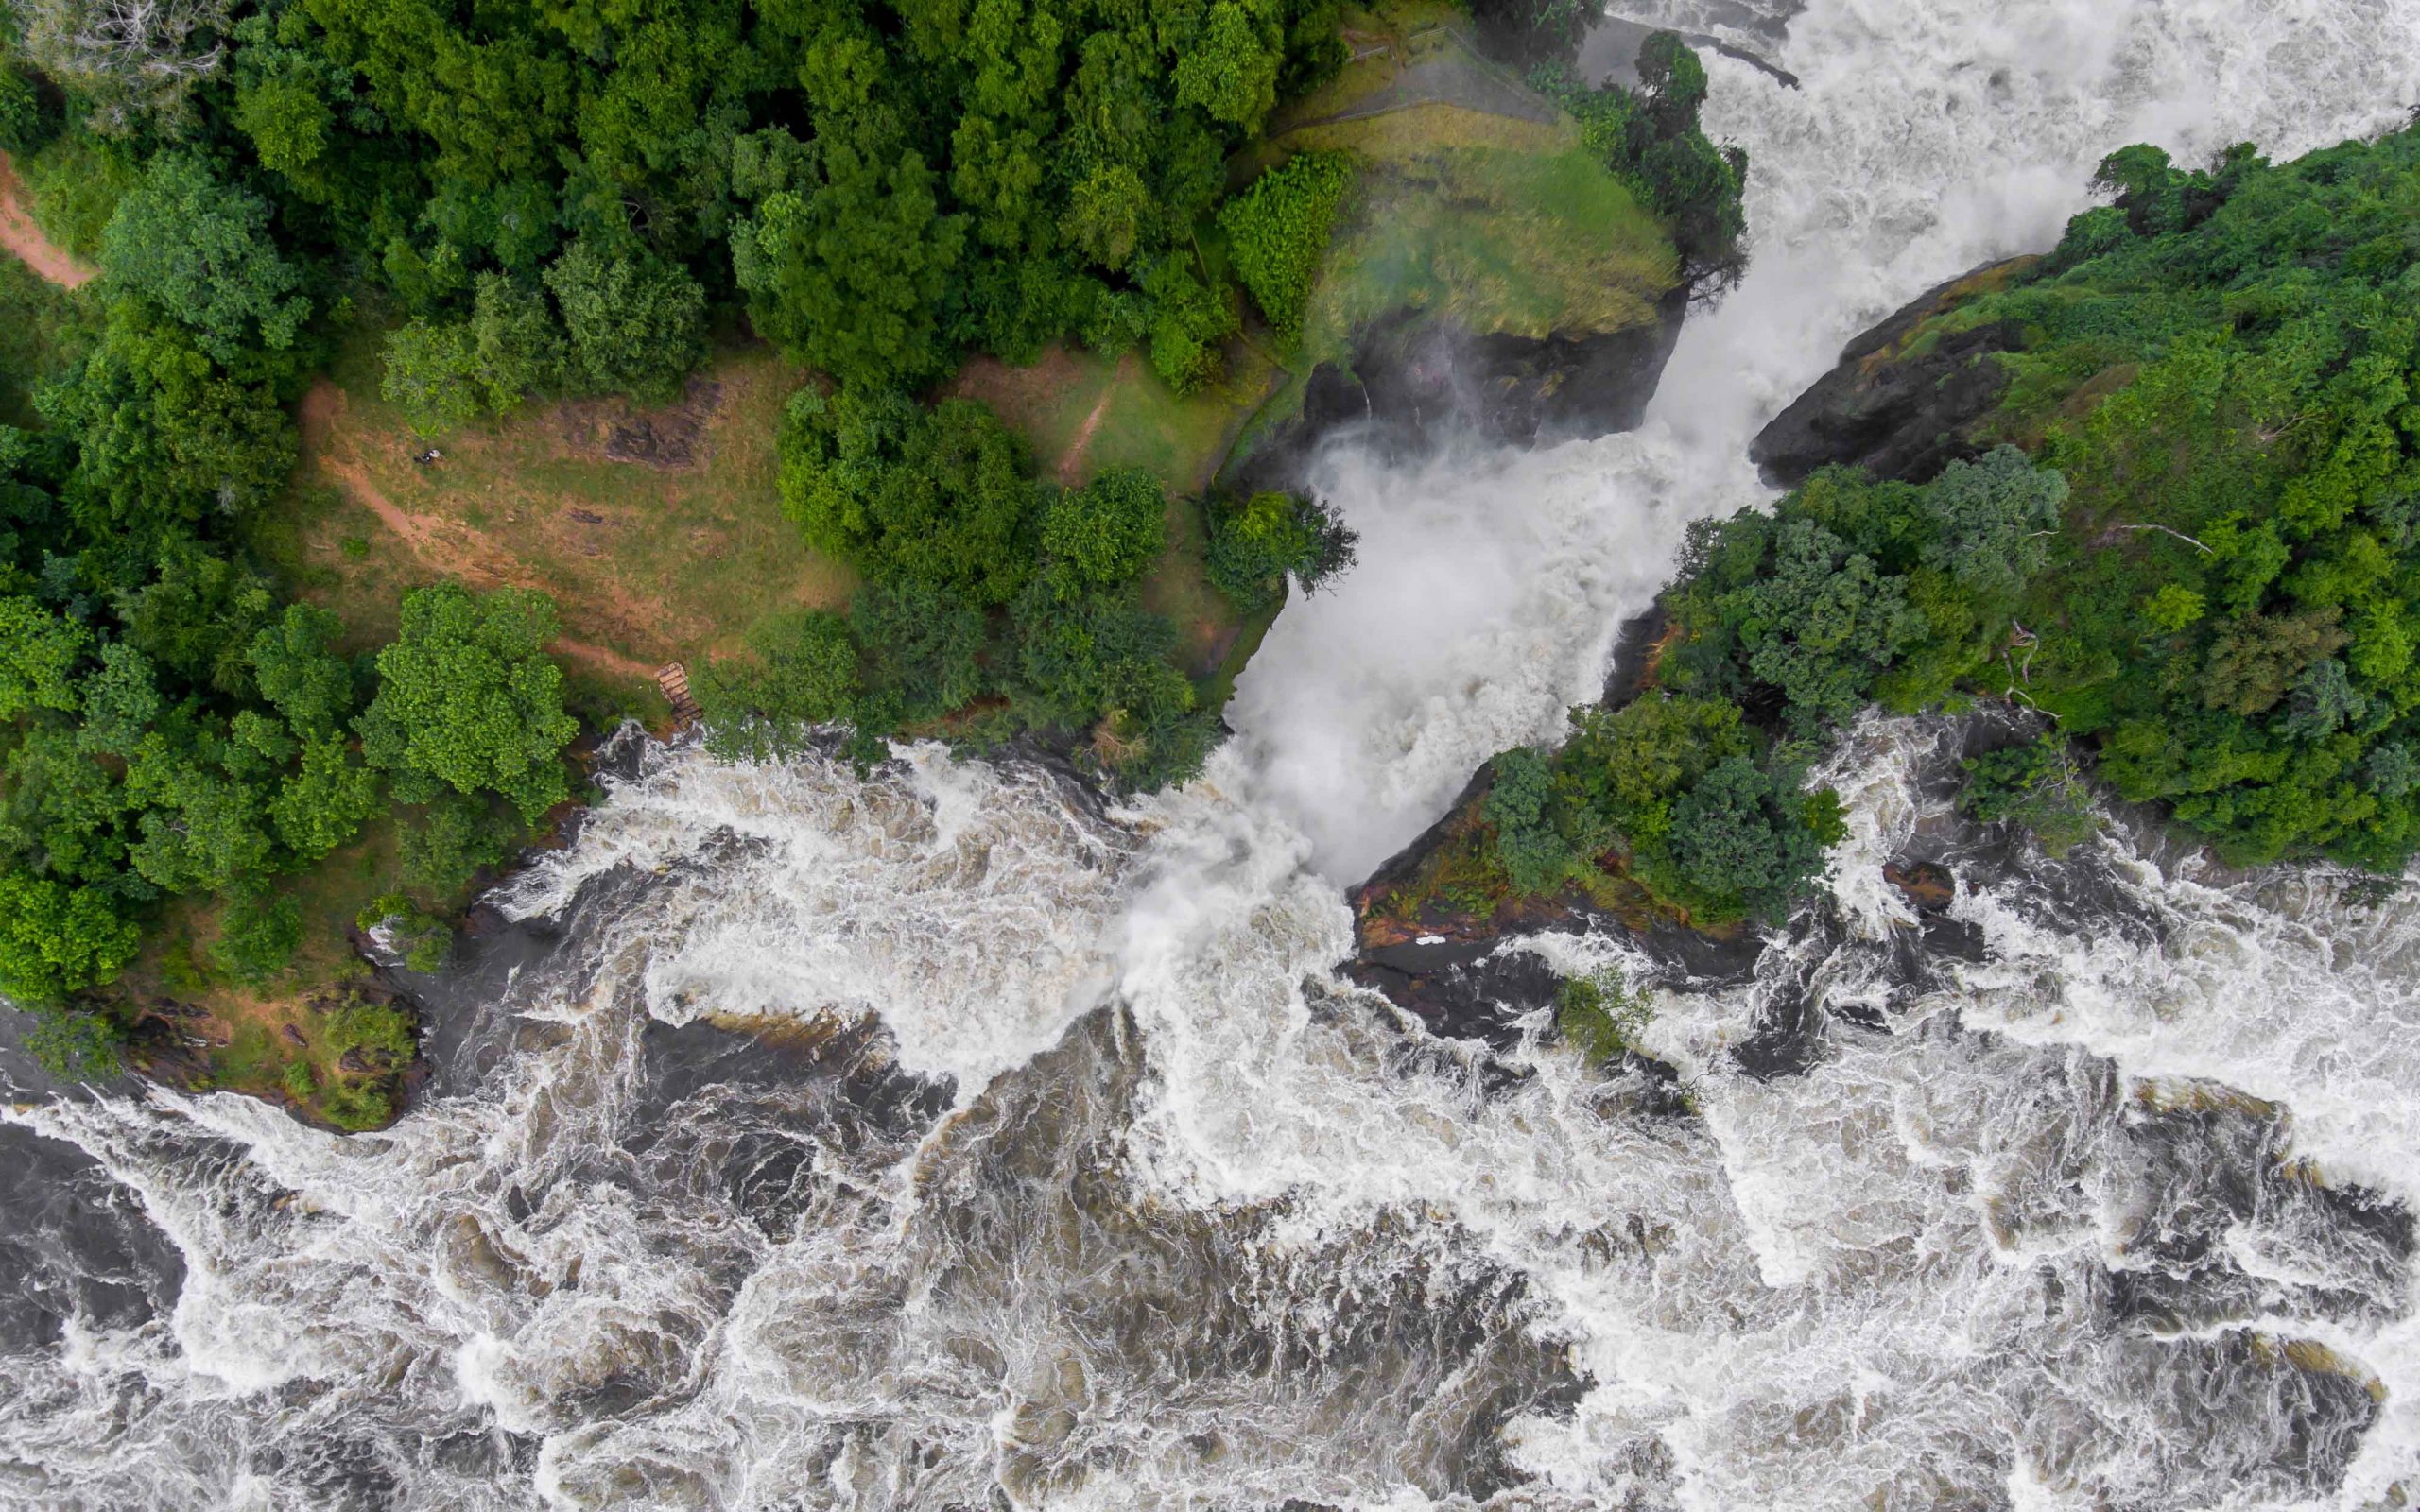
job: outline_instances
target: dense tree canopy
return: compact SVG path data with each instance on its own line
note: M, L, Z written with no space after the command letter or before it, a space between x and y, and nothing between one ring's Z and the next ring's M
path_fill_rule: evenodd
M429 801L444 787L469 797L491 791L503 796L531 823L570 794L561 750L578 731L577 723L562 712L562 674L543 649L557 630L553 603L541 593L503 589L480 597L452 583L441 583L406 595L398 640L378 654L379 690L356 723L366 761L394 774L398 794L408 801Z
M1227 188L1225 165L1287 94L1312 87L1343 59L1335 0L926 0L454 8L414 0L27 0L0 30L0 145L17 155L47 224L105 274L45 372L10 375L43 429L0 429L0 879L12 902L0 993L92 1004L176 897L216 900L180 960L264 983L297 947L302 918L289 882L400 803L399 863L414 919L502 858L507 839L569 794L562 678L542 649L555 624L543 597L440 585L408 595L395 643L370 656L330 614L283 602L247 557L250 522L294 472L294 402L365 315L386 329L382 391L426 436L509 412L531 393L674 395L717 321L748 320L832 382L803 396L784 438L783 497L817 544L855 564L867 584L850 614L770 622L730 667L701 669L699 690L725 726L771 737L837 720L862 737L964 715L1070 730L1125 781L1154 782L1196 768L1215 730L1169 658L1173 633L1138 605L1139 580L1163 550L1167 504L1150 479L1117 473L1070 491L1038 479L1021 445L979 405L905 397L973 349L1022 359L1064 337L1124 352L1145 343L1172 382L1211 378L1239 310L1224 264L1200 250ZM86 1014L54 1038L81 1069L104 1060L112 1021Z
M1826 791L1803 792L1804 768L1838 728L1874 701L1909 711L1943 700L2007 646L2019 596L2043 560L2067 490L2063 477L2003 447L1922 486L1877 482L1843 470L1821 473L1768 512L1752 509L1693 527L1678 577L1664 595L1675 629L1658 665L1657 688L1620 708L1575 710L1573 733L1556 752L1512 751L1498 758L1487 809L1496 856L1516 891L1549 892L1614 867L1699 923L1777 915L1822 869L1824 850L1842 834L1838 800Z
M783 502L818 547L847 559L866 577L847 620L825 614L769 627L745 660L714 663L696 686L715 744L752 756L782 749L825 723L853 726L859 759L878 756L882 736L969 713L953 732L1088 731L1085 758L1121 784L1146 788L1192 775L1216 739L1216 722L1196 708L1193 683L1173 662L1175 627L1140 605L1139 582L1164 553L1169 503L1157 478L1136 469L1114 469L1073 490L1037 479L1023 445L984 407L955 398L927 408L888 390L856 385L827 394L810 387L793 399L782 438Z
M147 162L107 237L108 265L227 361L243 342L280 349L313 310L310 264L365 271L406 314L431 321L400 337L396 360L420 385L487 274L546 292L565 352L560 379L588 388L661 388L695 359L707 301L740 296L759 331L842 383L921 383L969 348L1029 356L1047 339L1129 325L1123 301L1159 302L1144 284L1218 208L1227 153L1255 135L1284 92L1307 89L1343 61L1336 0L1192 0L1138 7L1114 0L900 0L797 6L704 0L652 6L437 7L421 0L178 0L139 8L140 25L92 0L41 0L28 8L5 93L23 92L24 139L43 132L41 80L67 91L74 131ZM1197 367L1198 300L1157 319ZM425 420L460 422L459 403L424 409ZM1171 276L1162 284L1181 304L1196 292Z
M1994 355L2010 381L1975 435L2025 442L2073 487L2060 532L2024 538L2048 553L2018 607L2030 637L2019 689L2099 752L2098 774L2130 800L2158 799L2233 859L2251 863L2308 850L2396 870L2420 844L2420 805L2401 774L2419 745L2420 430L2411 404L2420 371L2420 248L2411 233L2420 181L2420 129L2272 163L2239 146L2205 170L2181 170L2158 148L2134 146L2108 158L2098 180L2117 200L2075 217L2055 253L1942 314L1910 340L1986 326L2014 333L2013 348ZM1981 545L1962 557L1991 564L2005 554Z

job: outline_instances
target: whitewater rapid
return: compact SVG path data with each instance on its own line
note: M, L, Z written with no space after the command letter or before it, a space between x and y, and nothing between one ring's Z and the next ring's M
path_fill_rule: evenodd
M1436 1040L1337 973L1353 942L1340 887L1432 820L1480 759L1554 728L1600 680L1615 627L1651 599L1689 521L1763 500L1744 443L1860 327L1933 282L2053 238L2102 152L2148 137L2191 160L2245 136L2282 155L2395 122L2420 78L2420 1L1825 0L1789 17L1722 0L1637 11L1772 53L1804 88L1716 59L1709 126L1751 149L1754 266L1720 307L1694 314L1641 430L1536 453L1456 452L1393 466L1340 446L1320 479L1363 537L1362 563L1336 591L1289 607L1237 688L1234 740L1192 787L1108 813L1046 771L913 749L866 782L832 761L721 766L692 747L645 748L579 833L493 900L525 926L441 985L447 1068L394 1130L338 1141L243 1098L154 1092L17 1106L1 1131L55 1163L90 1157L27 1250L57 1329L26 1328L0 1378L0 1504L50 1507L1520 1508L2369 1509L2420 1490L2420 1358L2411 1218L2420 1195L2420 903L2315 871L2228 877L2118 828L2063 862L1996 857L1946 812L1946 726L1898 719L1861 724L1826 769L1852 809L1824 902L1772 936L1751 982L1686 982L1612 937L1539 941L1559 970L1619 962L1656 984L1646 1048L1679 1077L1590 1074L1536 1024L1509 1049ZM1921 921L1878 875L1884 859L1930 847L1966 880L1945 920ZM1811 1063L1768 1081L1744 1074L1733 1052L1789 1005L1812 1005Z

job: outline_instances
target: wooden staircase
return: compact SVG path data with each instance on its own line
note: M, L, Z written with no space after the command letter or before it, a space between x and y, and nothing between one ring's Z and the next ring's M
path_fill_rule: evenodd
M659 686L673 710L677 726L684 727L700 719L701 712L690 691L684 663L672 662L659 668L655 674Z

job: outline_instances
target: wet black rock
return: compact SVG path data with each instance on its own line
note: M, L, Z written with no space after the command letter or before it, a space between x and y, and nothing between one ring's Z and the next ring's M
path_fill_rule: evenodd
M1375 323L1358 337L1350 364L1322 363L1308 379L1302 415L1232 469L1228 481L1239 490L1300 487L1321 443L1348 431L1368 439L1383 455L1411 456L1434 454L1441 437L1460 430L1496 444L1548 444L1634 429L1642 420L1683 326L1688 291L1668 294L1649 324L1599 335L1525 336L1474 333L1413 311L1401 311Z
M1997 404L2008 379L1995 353L2017 348L2020 335L2014 325L1994 322L1902 350L1915 327L1973 291L2031 263L2028 258L1987 266L1934 288L1847 345L1836 366L1778 416L1756 437L1750 453L1771 481L1790 488L1825 464L1855 464L1880 477L1917 482L1927 480L1949 463L1982 451L1967 435L1973 422Z
M1367 948L1346 966L1345 975L1358 984L1381 992L1401 1007L1418 1017L1432 1035L1482 1041L1496 1049L1507 1048L1519 1038L1518 1020L1555 1002L1561 979L1543 957L1531 951L1501 951L1499 939L1456 940L1442 939Z

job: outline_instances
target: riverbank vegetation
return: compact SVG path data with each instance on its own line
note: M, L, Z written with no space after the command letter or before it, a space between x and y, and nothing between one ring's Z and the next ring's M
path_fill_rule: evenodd
M2398 873L2420 846L2420 422L2411 404L2420 374L2420 246L2411 228L2420 192L2420 129L2273 163L2242 145L2204 169L2184 169L2149 146L2112 154L2096 180L2114 201L2074 217L2053 254L1938 312L1908 332L1894 357L1917 355L1962 333L1992 333L2006 387L1964 432L1971 445L2015 443L2065 475L2073 492L2046 564L2023 596L1999 685L1992 689L2044 711L2120 799L2158 803L2230 862L2248 865L2305 853Z
M1133 788L1187 776L1219 735L1217 702L1290 583L1309 587L1351 559L1351 535L1314 499L1214 489L1216 463L1303 355L1337 266L1331 246L1369 160L1262 146L1280 110L1336 77L1348 54L1335 0L1232 0L1137 12L1094 3L784 13L717 0L647 11L443 12L404 2L214 0L128 16L78 0L35 0L0 27L0 135L55 264L95 281L65 291L8 266L0 420L0 884L9 891L0 992L42 1013L40 1040L62 1071L97 1074L147 1016L158 1045L217 1039L202 1080L285 1096L339 1124L367 1120L394 1071L306 1007L364 934L416 968L437 963L467 893L581 794L572 738L661 708L648 669L685 654L719 748L778 750L825 723L853 727L860 756L902 731L978 742L1031 731ZM1079 352L1106 378L1055 455L977 402L981 372ZM1669 277L1664 231L1592 162L1584 204L1636 266ZM1521 192L1570 200L1570 163Z
M1844 833L1837 797L1804 785L1806 770L1843 724L1871 703L1910 711L1939 704L1998 659L2030 580L2043 567L2067 490L2062 476L2004 447L1923 485L1874 481L1845 469L1825 472L1772 507L1693 526L1676 580L1664 596L1671 622L1650 688L1623 706L1576 710L1572 735L1553 753L1522 748L1498 756L1484 809L1509 891L1541 897L1616 875L1644 888L1655 903L1704 927L1777 916L1821 871L1824 850Z
M2246 146L2196 171L2141 146L2110 156L2097 180L2115 201L2075 216L2053 255L1985 281L1911 327L1881 361L1905 360L1965 332L1993 331L2006 381L1963 433L1975 455L1917 483L1827 468L1772 508L1696 527L1665 603L1673 624L1647 691L1619 709L1583 708L1560 748L1499 756L1485 806L1491 859L1506 894L1543 896L1615 870L1695 923L1774 914L1812 878L1840 821L1830 795L1802 790L1806 763L1842 724L1870 705L1900 713L1997 697L2048 716L2043 739L1972 759L1962 806L1980 820L2023 824L2055 852L2092 833L2087 773L2128 801L2153 802L2234 865L2315 854L2396 875L2420 849L2420 127L2272 164Z

